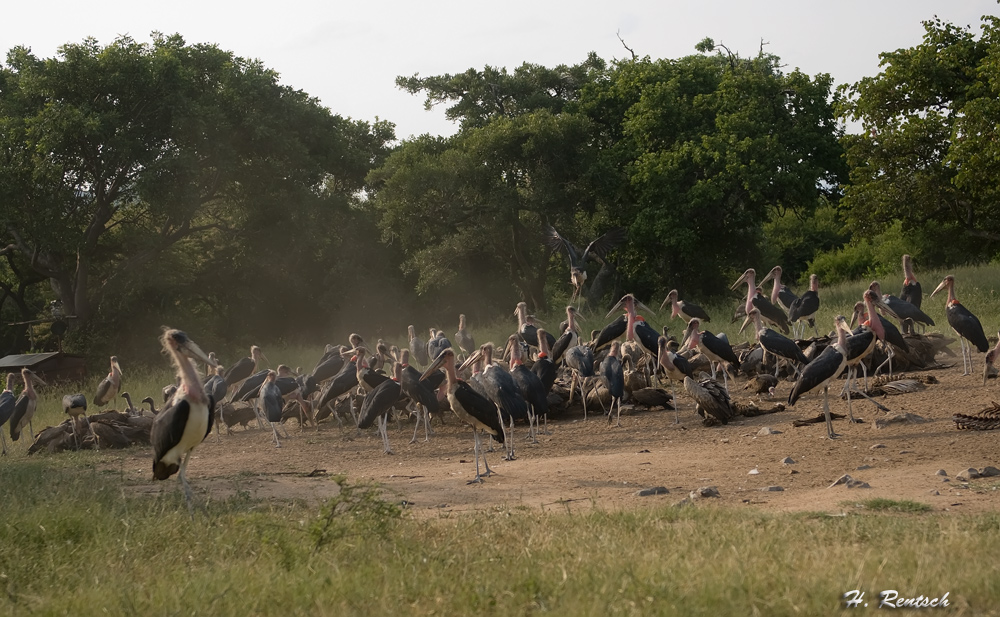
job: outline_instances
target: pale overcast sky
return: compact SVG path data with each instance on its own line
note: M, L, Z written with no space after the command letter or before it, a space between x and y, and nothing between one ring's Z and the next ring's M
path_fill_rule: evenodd
M421 133L452 134L456 126L444 119L443 109L423 110L423 99L395 88L394 79L399 75L456 73L486 65L513 68L526 61L547 66L580 63L591 50L605 59L628 57L617 34L640 56L675 58L694 53L694 45L707 36L744 56L755 55L762 39L790 70L797 67L808 74L831 73L838 85L878 73L878 53L919 44L923 31L920 21L935 17L979 31L980 16L1000 13L996 0L843 0L823 3L811 0L593 1L558 2L511 0L505 2L356 0L350 1L288 0L266 4L181 0L150 3L131 0L51 0L9 3L0 22L0 48L4 53L15 45L28 45L39 57L52 57L62 44L92 36L105 45L121 34L148 43L150 32L180 33L188 43L209 42L245 57L257 58L281 74L283 83L314 95L337 114L370 121L377 117L395 122L399 138Z

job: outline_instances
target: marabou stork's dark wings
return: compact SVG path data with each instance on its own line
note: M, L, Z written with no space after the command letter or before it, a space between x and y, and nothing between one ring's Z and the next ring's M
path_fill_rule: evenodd
M607 254L627 237L627 231L623 228L614 228L590 242L582 252L560 234L555 228L550 226L547 230L546 245L553 250L561 250L567 255L571 268L584 268L586 260L588 254L594 254L601 263Z

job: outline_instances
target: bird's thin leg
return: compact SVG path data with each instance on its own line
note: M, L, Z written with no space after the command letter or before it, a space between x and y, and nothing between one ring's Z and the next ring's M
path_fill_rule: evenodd
M864 391L866 392L868 391L867 370L867 366L864 360L862 360L861 365L863 373L864 379ZM856 373L855 376L856 379Z
M585 422L587 419L587 398L584 389L584 384L587 378L580 376L580 393L583 404L585 415Z
M194 520L193 505L193 494L190 486L186 478L186 467L192 451L188 450L180 467L178 476L184 493L191 518Z
M2 455L7 455L7 449L6 438L4 437L2 432L0 432L0 443L2 443Z
M531 439L531 444L538 444L537 433L538 415L534 411L533 405L529 405L529 435Z
M482 452L482 448L480 447L481 454L485 469L484 476L488 477L492 476L494 472L490 467L489 469L487 458L486 460L485 452Z
M384 445L384 454L394 454L391 448L387 431L387 422L388 418L387 415L383 415L380 420L380 431L383 439Z
M482 483L483 479L480 473L479 459L480 445L478 431L479 430L473 427L474 437L474 452L476 468L476 475L473 480L471 480L466 484ZM485 462L485 455L484 460Z
M819 337L818 329L814 320L813 325L814 331L817 338Z
M567 405L572 405L574 393L577 385L577 379L578 375L576 371L573 371L573 376L570 387L569 392L569 400Z
M675 393L674 386L674 380L671 378L669 378L671 387L671 401L675 411L675 424L679 424L679 414L678 405Z
M93 426L88 417L84 413L84 419L85 419L91 434L94 440L95 446L95 450L99 452L100 451L98 439L94 431Z
M421 422L422 410L421 411L422 406L417 402L416 407L417 413L413 436L409 443L415 443L417 436L417 432L419 428Z
M256 399L251 399L251 404L256 416L259 429L264 430L264 424L267 420L258 406Z
M847 389L847 399L849 411L849 415L851 423L856 423L853 415L851 399L851 390L849 386ZM854 369L852 367L848 369L848 375L847 382L848 386L850 385L852 372Z
M719 367L723 374L724 378L724 387L727 393L728 395L729 393L728 386L728 382L727 375L728 371L723 367L721 362L720 361L719 366Z
M711 361L710 362L711 371L711 376L713 380L716 378L717 371L716 370L716 363ZM762 358L762 362L763 364L763 360Z
M621 406L621 404L622 400L620 396L618 399L617 412L617 426L621 426L620 420Z
M505 460L511 461L515 460L514 428L514 420L513 415L510 420L509 430L504 425L502 415L499 420L503 429L504 429L505 443L508 449ZM499 413L499 407L498 409L498 415Z
M274 423L269 423L272 429L274 443L276 448L280 448L281 446L278 433L276 427L275 429Z
M833 431L832 420L828 399L828 385L824 387L824 413L828 431L828 436L831 440L836 438L839 436Z
M35 435L33 432L33 428L32 421L33 420L29 419L29 433L31 436L32 443L35 439Z

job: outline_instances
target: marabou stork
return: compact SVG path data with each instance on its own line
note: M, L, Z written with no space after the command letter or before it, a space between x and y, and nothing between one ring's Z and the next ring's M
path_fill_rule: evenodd
M482 381L489 399L494 402L505 426L509 425L511 430L505 441L508 452L506 460L514 460L513 425L514 420L529 420L527 403L521 394L510 373L493 363L494 347L492 343L486 343L481 349L484 362Z
M671 384L671 396L675 412L675 423L679 423L679 416L678 405L673 385L676 380L684 384L685 377L692 377L692 370L689 364L685 358L672 351L669 347L669 337L661 335L658 340L658 365L663 368Z
M779 327L784 334L790 334L788 318L784 312L767 300L755 283L756 274L754 268L748 268L732 286L730 290L734 290L741 284L745 282L748 286L747 298L743 307L744 314L734 317L734 322L748 314L752 308L757 307L763 319Z
M546 393L550 392L557 376L557 371L554 362L550 357L551 353L544 335L539 340L540 346L537 358L531 369L540 379ZM545 333L542 329L540 332Z
M10 434L13 441L17 441L25 425L29 426L29 432L33 441L35 437L31 422L37 408L37 395L33 386L34 382L42 386L48 385L33 372L26 368L21 368L21 375L24 382L24 389L15 402L15 407L10 420Z
M616 402L618 403L617 426L621 426L620 421L620 410L622 399L624 395L624 373L621 361L618 357L621 345L619 341L613 341L610 350L600 366L599 374L601 381L609 391L611 398L611 405L607 413L609 426Z
M798 363L798 367L793 364L794 373L799 373L799 367L808 364L809 360L804 355L798 345L790 339L764 326L758 309L754 307L750 312L745 320L740 332L750 323L754 323L756 336L761 347L775 357L775 377L778 377L779 367L778 357L783 358L790 362Z
M259 346L253 344L250 349L250 356L242 358L230 365L223 375L228 385L238 387L241 383L244 380L260 371L260 361L263 360L269 362Z
M902 257L902 262L904 274L904 280L900 295L901 300L908 302L919 309L922 302L922 290L920 284L916 279L913 273L912 264L910 255L904 254ZM912 334L912 324L904 324L904 331Z
M738 371L740 367L740 363L730 344L709 331L699 331L700 323L698 319L692 319L689 323L685 334L686 348L691 349L696 348L709 359L712 364L712 380L716 375L716 363L724 374L724 386L728 394L728 371L722 366L723 362L729 363ZM755 308L751 305L751 311Z
M14 384L16 379L16 374L8 372L6 380L6 389L0 393L0 444L2 444L2 455L7 455L7 448L6 439L2 433L2 428L10 419L14 412L15 403L16 399L13 393Z
M445 369L447 396L452 410L459 419L464 421L473 427L475 441L476 477L468 483L483 482L483 476L480 472L479 461L481 450L479 435L479 429L483 430L502 443L504 439L504 430L494 404L474 390L465 382L458 379L455 362L455 354L453 349L448 348L443 351L422 374L421 379L425 380L441 368ZM492 473L487 464L485 454L481 454L486 468L485 475L488 476Z
M983 328L978 318L956 299L954 288L954 275L947 275L932 293L931 298L944 288L948 288L948 298L946 304L946 316L949 324L960 338L960 343L962 347L964 375L972 374L972 361L971 346L975 346L979 352L986 353L989 347ZM966 355L968 351L968 365L966 367ZM969 343L968 350L965 341Z
M452 343L447 339L443 331L437 330L432 328L431 331L432 335L427 344L427 349L428 355L431 361L437 358L443 349L450 348L452 347Z
M856 379L856 371L859 364L861 366L864 376L864 387L867 391L867 368L863 361L875 350L876 341L885 339L885 331L879 318L875 311L873 298L877 297L873 291L870 295L866 291L863 301L855 304L851 322L859 321L859 325L847 340L847 364L849 371L847 383L845 389L849 390ZM862 316L867 314L868 318L863 320Z
M819 309L820 301L818 294L818 276L814 274L810 274L810 287L804 294L789 307L788 318L790 322L801 324L799 339L804 334L805 322L812 326L817 337L819 336L818 330L815 324L815 316Z
M217 401L221 404L225 399L228 389L228 384L225 379L224 374L224 367L217 365L208 377L204 381L204 388L206 392L213 400ZM216 428L217 441L221 439L221 429L220 424L222 424L221 418L217 417L212 420Z
M889 368L889 375L893 375L892 366L892 359L895 354L894 347L900 349L904 352L909 352L909 346L897 327L876 311L875 315L881 328L873 328L878 338L883 344L888 358L872 372L876 375L887 363ZM878 294L870 289L865 292L866 302L862 304L866 307L870 304L872 308L876 308L888 313L888 309ZM864 317L865 311L858 313L859 317ZM869 312L866 317L872 318ZM856 312L859 306L855 304ZM851 323L853 327L854 316ZM870 297L867 292L871 292Z
M768 280L774 279L770 299L771 303L782 308L788 313L792 305L799 297L786 286L781 283L782 267L778 264L757 284L762 287Z
M440 404L434 392L440 382L431 384L429 379L421 382L421 373L409 365L410 353L408 349L404 349L401 353L400 365L401 369L400 384L403 392L416 406L417 412L414 433L410 443L414 443L422 419L424 424L425 432L425 441L428 441L431 430L429 424L429 414L439 414Z
M570 265L570 281L575 290L569 302L573 303L582 292L583 285L587 278L586 265L587 256L591 254L603 265L603 260L614 247L625 239L626 233L625 228L616 228L609 231L594 240L581 252L552 227L547 227L546 244L553 250L561 250L567 255Z
M631 356L634 365L638 365L639 356L643 356L643 351L639 349L636 340L652 357L658 353L657 340L660 334L645 322L645 318L637 314L637 306L655 315L651 309L634 298L633 294L629 293L625 295L611 311L608 316L619 308L624 308L626 315L626 342L621 349L623 356ZM632 347L631 351L628 347Z
M531 370L524 366L524 362L519 335L513 333L508 340L508 346L511 350L510 373L517 388L528 407L529 433L533 443L537 443L536 435L538 424L538 419L543 416L547 418L548 411L547 390L538 376Z
M671 305L671 319L681 317L685 322L689 322L692 318L696 318L706 323L711 321L709 316L705 310L697 305L683 301L678 300L678 291L673 288L667 295L660 307L661 311L669 302Z
M257 406L262 411L264 416L272 429L274 443L276 448L280 448L281 444L277 430L276 424L280 424L282 414L283 404L282 392L276 383L277 376L277 372L273 370L268 370L265 376L265 380L259 387L257 398Z
M428 354L426 343L417 336L414 325L408 325L408 332L409 349L411 353L411 357L422 366L426 366L430 361Z
M477 349L474 339L467 329L466 314L460 314L458 330L455 335L455 341L458 346L467 356L476 351Z
M995 363L998 357L1000 357L1000 332L998 332L998 343L994 348L987 352L985 359L985 363L983 377L983 385L986 385L990 366L991 367L995 367ZM2 421L0 421L0 425L2 425Z
M344 352L346 354L353 354L341 369L339 373L330 380L321 394L316 406L316 421L325 418L325 409L338 398L358 386L357 371L358 349L352 349ZM351 410L352 416L354 413L352 404Z
M545 346L550 349L551 358L550 359L553 364L557 364L567 350L580 344L579 327L576 321L578 312L573 306L566 306L567 321L566 322L567 326L563 331L559 338L553 343L549 343L550 336L547 332L542 336L546 339ZM536 341L538 339L537 328L536 329ZM541 349L541 342L539 339L539 349Z
M579 379L579 387L586 421L587 417L587 405L585 389L586 380L591 377L595 376L594 367L594 358L593 349L588 345L578 345L567 350L564 356L564 364L573 371L573 380L570 386L570 395L569 402L571 405L574 389Z
M844 316L839 316L835 321L837 336L837 342L828 346L821 354L805 366L789 395L788 402L789 406L794 406L799 397L822 386L824 395L824 411L828 432L828 437L834 440L837 436L833 429L828 400L828 390L830 382L834 380L842 373L847 364L846 344L848 328Z
M99 383L94 401L95 405L99 407L103 407L107 405L117 397L122 384L122 373L117 356L111 356L110 361L110 373Z
M402 390L400 382L402 373L402 365L395 362L393 369L393 376L372 389L365 397L361 405L358 416L358 429L369 429L377 420L379 432L383 441L384 454L393 454L391 449L387 431L387 421L392 409L401 396Z
M186 468L192 451L208 434L211 428L215 402L205 392L192 360L200 360L210 364L212 360L183 332L176 329L166 329L160 338L163 348L171 357L181 383L170 405L156 416L151 427L150 439L154 448L153 475L156 480L164 480L177 473L185 495L190 513L193 518L192 492L186 477Z
M870 284L869 289L875 292L879 297L886 308L887 312L900 321L900 326L904 332L908 330L912 330L912 323L918 323L924 326L935 326L934 321L917 307L909 302L888 294L883 294L879 281L874 281Z
M517 304L514 314L518 316L518 332L524 341L530 345L537 348L538 344L537 326L530 322L532 321L527 312L527 304L522 301ZM554 350L556 341L553 335L547 333L546 336L550 348Z

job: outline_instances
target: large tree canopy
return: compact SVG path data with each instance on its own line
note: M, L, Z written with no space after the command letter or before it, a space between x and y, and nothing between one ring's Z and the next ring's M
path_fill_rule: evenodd
M851 168L850 179L843 202L851 228L862 237L875 238L896 221L901 221L904 233L938 236L939 242L917 243L908 250L924 254L926 263L945 263L994 256L1000 244L1000 194L996 179L1000 173L1000 147L997 143L997 128L1000 124L1000 19L985 15L981 37L968 30L936 19L924 22L925 34L921 45L881 54L880 74L865 78L844 90L841 113L863 125L863 133L844 137Z
M557 268L559 289L568 291L565 260L543 250L543 226L552 225L580 244L618 225L629 229L629 242L613 255L630 290L649 296L669 286L717 294L732 271L759 257L764 222L787 209L809 214L826 194L835 193L845 168L838 139L842 131L833 114L830 76L781 72L778 57L762 53L751 59L719 53L670 60L632 59L608 64L592 54L581 65L551 69L526 63L512 73L489 67L452 76L399 78L398 83L409 91L426 93L426 104L448 103L447 116L461 122L460 132L445 140L427 136L406 142L371 179L376 191L373 201L386 237L400 242L422 291L448 288L460 273L474 280L511 280L519 296L538 307L545 306L544 286L549 268ZM702 49L715 49L710 40Z
M47 278L67 311L86 323L111 293L120 294L141 283L143 274L191 280L212 259L252 250L241 242L276 250L297 232L308 247L298 255L317 254L324 246L312 244L317 223L338 207L343 221L371 166L380 162L393 135L391 125L354 122L333 114L305 93L280 84L277 75L257 61L243 59L212 45L188 45L178 36L155 35L150 45L123 37L104 47L92 39L61 47L57 58L39 59L26 48L13 48L0 71L0 230L24 271ZM177 266L177 273L163 272L170 250L198 251L198 256ZM281 240L273 235L286 221L288 226Z
M275 72L211 45L187 45L180 37L155 35L150 45L123 37L104 47L92 39L61 47L56 58L38 59L27 48L12 49L0 73L0 226L9 243L6 252L17 254L27 269L48 279L67 311L86 323L109 290L182 241L213 231L223 231L230 244L271 217L286 218L290 209L325 200L346 204L364 185L365 174L383 155L386 142L393 139L391 126L371 126L337 117L303 92L281 85Z
M841 130L833 116L830 75L821 74L812 79L800 72L782 73L778 57L763 52L747 60L728 53L694 55L675 60L640 59L617 63L608 83L597 83L586 92L583 104L595 118L603 118L608 131L605 141L615 144L603 151L606 169L618 170L626 184L605 197L609 220L629 227L631 242L624 269L635 290L651 295L675 287L703 294L719 292L732 272L760 259L763 223L787 209L810 214L822 196L838 185L843 166L838 140ZM698 47L705 52L716 48L708 38Z

